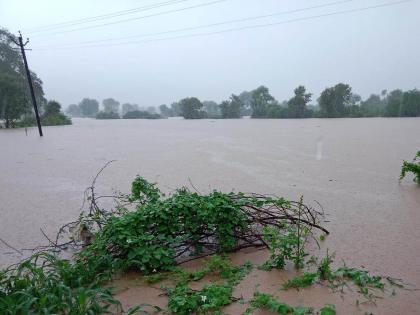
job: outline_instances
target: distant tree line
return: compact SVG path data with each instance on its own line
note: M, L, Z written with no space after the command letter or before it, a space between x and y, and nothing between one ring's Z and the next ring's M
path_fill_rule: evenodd
M278 102L270 93L267 87L261 86L251 91L245 91L238 95L232 94L230 98L218 104L212 101L201 101L195 97L185 98L176 103L179 108L179 114L186 119L215 118L240 118L244 116L251 116L251 118L332 118L355 117L420 117L420 91L416 89L404 91L398 89L389 92L384 90L379 94L373 94L363 101L359 95L352 92L352 88L347 84L340 83L322 91L315 104L311 104L313 94L308 92L304 86L299 86L294 90L294 94L288 101ZM165 116L172 116L170 110Z
M69 115L73 117L86 117L100 119L121 119L119 118L128 119L157 119L163 117L156 112L156 108L152 106L145 108L141 107L136 104L127 103L123 103L120 110L120 102L112 98L107 98L102 101L103 110L100 110L100 103L95 99L85 98L78 104L72 104L67 107L66 112Z
M32 108L33 108L30 97L28 84L22 58L20 54L12 40L18 41L16 37L6 30L0 28L0 127L11 128L25 126L31 126L36 124ZM55 101L48 101L44 96L43 83L35 73L31 71L31 76L33 83L35 95L39 109L41 121L42 125L60 125L71 124L71 120L64 115L61 111L61 105Z

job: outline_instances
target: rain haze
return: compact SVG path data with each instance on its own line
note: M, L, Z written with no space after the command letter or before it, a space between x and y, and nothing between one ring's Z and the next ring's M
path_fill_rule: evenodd
M366 315L420 315L420 0L94 0L0 0L0 314L69 314L73 315L134 314L190 315L195 314L264 315L273 314Z
M0 0L0 22L14 34L20 29L30 40L28 58L31 67L43 80L46 97L61 102L64 106L78 102L84 97L102 99L112 97L122 102L131 102L146 106L157 106L170 103L185 97L195 96L202 100L223 101L231 94L253 89L261 85L267 86L273 96L282 101L291 97L295 86L304 85L316 98L323 89L339 82L347 83L365 99L372 93L399 88L406 90L419 87L420 51L420 1L298 1L276 0L174 1L44 1ZM112 18L65 27L58 27L46 30L40 27L128 10L136 8L140 10ZM159 7L150 8L151 4L168 3Z

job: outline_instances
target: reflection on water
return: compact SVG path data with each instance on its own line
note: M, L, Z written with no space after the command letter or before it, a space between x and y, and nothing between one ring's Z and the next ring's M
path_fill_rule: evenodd
M395 275L420 286L420 189L409 180L397 184L402 159L411 159L420 147L420 118L391 119L379 118L364 119L252 120L206 120L188 121L172 119L154 121L138 120L99 121L88 119L75 119L72 126L44 128L45 138L38 138L36 129L29 129L27 137L24 130L0 130L0 237L17 248L29 248L45 243L39 228L53 235L57 226L77 216L85 189L101 166L110 160L118 160L103 173L98 182L98 189L103 194L115 189L126 191L137 173L152 181L158 181L165 192L182 185L189 185L188 177L202 193L213 189L250 191L276 194L295 199L302 195L309 204L315 200L321 203L327 213L332 235L325 244L354 267L366 266L374 272ZM406 293L388 306L386 313L395 315L403 305L408 314L420 307L420 293ZM20 257L0 242L0 265L7 265Z

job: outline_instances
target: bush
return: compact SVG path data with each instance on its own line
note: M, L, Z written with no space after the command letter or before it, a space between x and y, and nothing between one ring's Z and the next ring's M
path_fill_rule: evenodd
M400 179L401 180L405 177L407 173L413 173L414 175L414 179L412 179L420 185L420 151L418 151L412 162L403 161L403 165L401 170Z
M112 112L107 112L101 111L96 115L96 119L120 119L120 117L118 113Z
M123 117L123 119L157 119L162 118L159 114L147 112L148 111L141 111L137 110L135 111L131 111L126 113Z

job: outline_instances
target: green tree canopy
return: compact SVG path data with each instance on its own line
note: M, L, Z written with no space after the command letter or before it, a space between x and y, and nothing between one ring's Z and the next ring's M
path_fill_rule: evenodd
M202 112L203 105L198 99L194 97L189 97L191 98L185 98L180 101L179 104L181 112L181 116L182 116L186 119L196 119L205 118L206 114L203 110Z
M229 101L224 101L218 106L220 106L221 114L222 118L239 118L243 115L241 115L241 111L244 106L244 105L239 96L232 94Z
M307 105L311 100L312 94L310 93L306 93L306 88L303 86L299 86L294 90L295 96L288 101L288 117L291 118L301 118L308 117L308 110Z
M403 98L403 91L398 89L394 90L387 94L386 101L385 99L386 104L384 112L384 115L388 117L396 117L400 116L401 105Z
M25 70L20 53L13 41L17 41L16 37L6 30L0 28L0 74L2 87L0 87L2 96L0 96L2 104L0 118L5 121L5 127L14 127L15 121L20 119L23 114L31 112L32 105L29 97L24 97L29 94L29 89ZM42 109L46 102L42 86L42 82L33 71L30 72L33 83L35 95L39 108Z
M364 101L361 102L361 108L364 114L364 116L371 117L382 116L384 112L386 104L385 102L380 96L375 94L371 94L369 98ZM383 92L380 94L385 95Z
M139 106L136 104L125 103L123 104L122 105L122 116L123 116L127 113L133 111L139 110Z
M14 76L4 73L0 73L0 119L4 120L6 128L14 127L16 120L20 119L26 108L26 101L22 93L22 89L17 78Z
M216 102L212 101L203 101L203 106L208 118L220 118L221 116L221 114L219 106Z
M114 113L118 113L120 104L119 102L112 98L106 98L108 99L104 99L102 102L104 108L104 112L109 113L113 112Z
M420 116L420 91L416 89L408 91L407 91L403 93L403 96L401 105L400 116L405 117L415 117Z
M99 111L99 103L98 101L94 99L85 98L79 103L79 107L81 112L84 117L95 117L96 115Z
M333 87L327 88L322 92L318 100L322 116L331 118L338 117L346 117L346 106L350 105L352 94L352 90L350 86L346 84L340 83Z
M270 105L271 104L275 101L274 97L269 93L269 89L263 85L252 91L251 107L252 109L252 118L267 118L268 114L268 109Z

